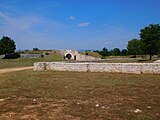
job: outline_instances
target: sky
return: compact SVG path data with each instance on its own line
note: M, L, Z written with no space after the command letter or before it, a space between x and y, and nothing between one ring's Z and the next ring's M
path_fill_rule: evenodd
M129 40L135 38L139 39L140 28L141 29L150 24L160 24L160 0L0 0L0 39L4 36L8 36L16 42L17 50L25 50L32 49L36 47L40 49L75 49L100 50L104 47L111 49L116 48L125 49Z

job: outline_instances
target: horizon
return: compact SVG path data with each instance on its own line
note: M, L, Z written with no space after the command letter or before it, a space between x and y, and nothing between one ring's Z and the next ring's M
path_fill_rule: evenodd
M109 50L116 48L122 49L126 49L128 41L135 38L139 39L140 28L141 29L150 24L159 24L160 14L159 16L160 6L159 8L160 2L159 0L142 0L137 2L134 0L126 1L128 0L123 0L123 2L116 0L66 0L29 0L25 1L19 0L0 0L0 37L7 36L14 40L17 46L17 50L31 50L36 47L40 49L49 50L47 49L59 50L63 49L88 50L100 50L105 47Z

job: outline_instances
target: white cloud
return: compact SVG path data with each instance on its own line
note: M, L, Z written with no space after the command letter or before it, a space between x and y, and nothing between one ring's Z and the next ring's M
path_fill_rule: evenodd
M71 20L75 20L77 18L73 16L70 16L69 19Z
M46 46L52 46L55 41L53 40L57 39L53 36L56 36L56 33L63 29L65 29L65 25L53 20L41 18L42 17L30 16L24 16L18 17L12 16L12 17L7 14L0 12L0 36L6 35L14 39L19 49L23 48L24 49L32 49L33 46L44 48ZM52 44L49 43L53 42L52 43Z
M86 27L90 25L90 23L88 22L82 22L78 24L78 27Z
M34 32L38 31L43 32L57 31L65 28L65 25L62 24L56 21L42 18L41 17L31 16L27 16L15 17L11 17L0 12L0 18L3 18L0 21L2 24L3 22L3 27L4 29L8 29L10 31L14 30L15 31L30 31ZM39 28L41 29L38 29Z

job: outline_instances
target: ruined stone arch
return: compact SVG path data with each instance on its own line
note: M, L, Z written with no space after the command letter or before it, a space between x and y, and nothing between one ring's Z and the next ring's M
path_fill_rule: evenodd
M73 57L72 53L66 53L65 55L65 59L69 59L67 60L73 59L74 55Z

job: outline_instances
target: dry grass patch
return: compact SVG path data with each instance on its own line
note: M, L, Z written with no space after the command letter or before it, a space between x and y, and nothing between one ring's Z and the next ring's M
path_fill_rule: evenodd
M57 72L47 71L43 72L27 71L20 71L4 76L0 76L0 119L38 119L73 120L137 120L158 120L160 117L160 75L143 75L121 74L95 73L85 72L87 73L75 72ZM136 114L136 108L139 111Z

